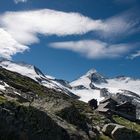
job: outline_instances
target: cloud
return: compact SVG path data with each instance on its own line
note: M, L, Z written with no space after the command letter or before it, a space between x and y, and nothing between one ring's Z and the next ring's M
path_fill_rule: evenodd
M95 59L108 58L115 58L123 56L128 53L133 49L131 45L127 44L108 44L108 43L97 40L82 40L78 41L72 41L62 42L58 42L50 43L49 46L57 49L61 49L70 50L81 54L89 58Z
M47 35L45 36L52 35L62 36L71 35L80 35L85 34L92 31L92 32L96 33L102 38L112 38L116 38L116 36L127 36L127 34L135 33L135 32L139 31L137 27L140 21L139 19L135 20L134 18L130 18L128 14L119 15L112 17L109 18L105 20L101 20L101 19L97 20L84 16L78 13L70 13L53 10L45 9L43 10L28 11L18 12L7 12L4 14L0 16L0 24L19 42L25 44L30 44L38 42L39 40L37 35L40 34Z
M22 45L12 38L12 36L6 32L6 31L1 28L0 29L0 57L9 58L10 60L11 56L12 55L13 55L19 52L22 52L28 49L28 47L23 45Z
M37 36L38 34L42 34L47 36L50 35L56 35L60 36L73 35L79 35L84 34L93 30L93 31L99 29L101 25L102 24L100 20L93 20L78 13L69 13L52 10L45 9L43 10L30 11L22 12L7 12L1 16L0 21L1 25L19 42L25 44L29 44L34 43L39 41L38 37Z
M27 2L27 0L14 0L14 1L16 4L22 2L23 3Z
M137 58L135 57L140 57L140 50L138 51L135 53L134 53L127 57L128 59L132 59L130 60Z
M99 39L104 38L115 39L120 36L125 36L139 32L138 26L140 21L139 18L136 21L132 14L131 16L128 12L124 14L117 15L103 20L104 19L93 19L80 14L81 13L55 11L57 10L42 9L44 10L17 11L15 12L6 12L0 15L0 28L4 29L5 32L17 43L16 48L19 46L19 51L17 48L17 52L19 52L21 52L20 46L28 46L34 43L38 43L40 40L38 36L40 34L44 35L45 36L55 35L59 36L76 35L82 35L91 32L98 35ZM100 45L99 48L102 48L105 46L109 46L104 48L107 51L104 51L104 55L105 57L105 52L111 56L111 52L113 52L112 48L118 52L121 48L122 50L123 52L125 48L122 49L122 47L118 46L114 46L114 47L106 45L102 45L102 47ZM8 54L12 56L14 53L17 53L12 51ZM27 49L22 49L22 51L26 50ZM115 52L112 57L114 56L115 58ZM89 57L93 55L92 54L90 55L89 53ZM80 51L83 51L82 47ZM12 50L11 48L8 50ZM120 53L117 54L121 54L121 51Z
M136 32L140 32L140 19L138 15L136 10L131 10L129 11L128 11L118 15L116 15L105 20L102 25L102 29L97 32L100 36L104 38L113 40L114 39L118 38L127 37L129 35L135 34Z

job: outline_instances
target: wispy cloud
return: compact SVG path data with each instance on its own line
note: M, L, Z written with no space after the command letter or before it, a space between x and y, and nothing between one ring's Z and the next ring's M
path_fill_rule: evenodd
M15 40L14 40L12 36L4 30L5 29L0 28L0 57L8 58L10 59L12 55L13 55L19 52L22 52L28 49L28 47L19 43Z
M127 57L127 58L132 60L136 58L136 57L140 57L140 50L138 51L135 53L134 53Z
M27 0L14 0L14 1L16 4L22 2L23 3L27 2Z
M139 32L138 26L140 21L139 19L135 20L132 15L129 15L126 11L126 13L111 17L107 19L101 20L103 19L92 19L83 15L79 13L69 12L63 12L54 10L44 9L42 10L27 11L7 12L5 13L0 15L0 28L3 28L19 45L24 46L39 42L38 34L41 34L46 36L55 35L59 36L76 35L80 35L85 34L89 32L93 32L93 33L98 35L99 36L99 40L102 38L116 39L119 36L126 36L132 34L136 32ZM106 56L110 57L113 52L112 48L118 52L121 48L123 53L125 49L125 48L118 46L110 46L107 44L103 47L105 45L99 46L99 48L104 48L104 50L104 57L106 52ZM122 53L120 52L116 55L116 57ZM13 56L13 53L9 53L9 55ZM115 58L115 53L111 56ZM17 48L18 53L20 49ZM82 49L81 47L81 51L82 51L86 48ZM107 55L110 53L110 56ZM89 54L89 56L93 56L91 55ZM25 49L21 50L24 51ZM96 44L98 44L97 41ZM93 55L96 56L96 54Z
M113 39L119 38L126 37L137 32L140 32L140 19L138 15L134 13L137 11L135 11L131 10L133 11L128 11L118 15L116 15L107 19L104 22L103 20L102 28L101 30L97 32L100 36L100 37Z
M89 58L97 59L106 58L114 58L123 56L128 53L133 49L131 45L127 44L108 44L108 43L97 40L79 40L81 41L76 41L60 42L50 43L49 46L57 49L64 49L69 50L80 53L81 54Z

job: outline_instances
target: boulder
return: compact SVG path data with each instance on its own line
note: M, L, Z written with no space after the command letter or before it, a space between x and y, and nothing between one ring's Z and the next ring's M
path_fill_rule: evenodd
M106 135L107 135L113 139L114 140L125 140L123 139L132 140L140 140L140 134L135 131L129 129L121 125L119 125L114 123L110 123L103 126L105 127L102 128L102 132Z
M111 136L113 140L125 140L123 139L132 140L140 140L140 134L132 130L128 129L124 127L120 127L116 126L113 131L112 130Z
M106 135L111 136L112 131L113 131L117 124L113 123L111 123L104 125L104 127L102 128L102 132Z

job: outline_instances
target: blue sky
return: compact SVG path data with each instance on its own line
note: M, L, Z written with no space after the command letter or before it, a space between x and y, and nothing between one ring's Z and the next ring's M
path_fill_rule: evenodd
M86 72L90 69L93 68L107 76L111 77L119 75L125 75L135 77L140 77L140 4L139 0L88 0L0 0L0 56L17 61L24 61L28 63L33 64L40 68L45 73L59 78L66 79L70 81L78 77Z

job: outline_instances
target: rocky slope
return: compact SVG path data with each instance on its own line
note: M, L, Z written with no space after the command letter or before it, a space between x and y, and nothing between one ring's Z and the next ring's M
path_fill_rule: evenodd
M6 65L5 62L0 68L0 130L0 140L63 140L101 140L110 139L123 140L122 133L126 133L128 140L133 140L131 139L140 140L140 124L132 124L132 126L125 125L122 129L118 128L112 129L109 134L104 128L107 124L113 123L113 126L118 124L124 125L129 123L130 124L128 120L123 120L123 123L118 121L119 115L118 117L102 115L97 111L92 109L87 103L80 101L74 98L78 96L72 96L65 91L67 90L58 90L58 88L51 88L43 85L43 83L38 81L38 76L40 76L42 81L42 77L49 78L46 80L50 80L53 84L52 79L54 78L44 76L41 72L38 72L33 74L34 68L29 66L26 68L31 68L32 71L25 70L20 72L16 72L18 67L17 65L26 67L23 65L15 63L14 70L13 69L13 65L11 70L9 67L13 64L9 60L10 64ZM84 85L86 84L78 85L80 87L75 87L64 81L55 79L55 82L66 87L70 91L79 89L83 90L90 88L95 90L99 90L98 88L88 84L89 88ZM98 85L101 82L106 83L106 79L99 81L97 80ZM32 74L27 75L30 71ZM99 75L96 77L100 77Z
M32 65L27 64L23 62L14 62L6 59L2 59L0 62L0 65L1 67L11 71L16 72L22 75L30 78L34 80L40 84L48 88L57 90L58 91L65 92L67 95L72 96L76 98L78 98L78 96L77 96L70 91L69 89L70 88L66 86L66 81L63 80L58 80L53 77L49 76L50 75L45 75L36 67ZM63 83L61 82L63 81Z
M97 132L93 128L91 117L95 117L93 112L88 105L73 98L72 98L64 93L60 92L56 90L47 88L39 84L35 81L25 76L23 76L17 73L6 70L7 69L0 68L0 116L0 132L0 139L8 140L23 139L19 137L24 137L24 139L48 140L52 140L56 139L61 140L65 139L76 140L87 140L99 137ZM101 124L102 125L108 119L102 116L102 122L98 121L96 125Z

